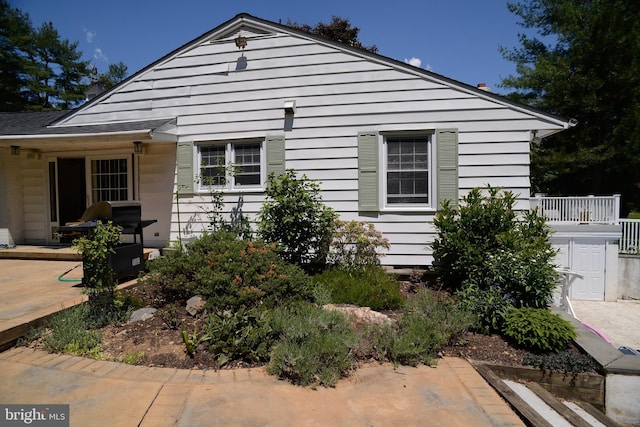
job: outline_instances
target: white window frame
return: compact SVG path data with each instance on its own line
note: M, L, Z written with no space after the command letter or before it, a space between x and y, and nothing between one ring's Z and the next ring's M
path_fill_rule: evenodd
M388 211L415 211L436 210L437 200L434 200L436 189L435 176L436 178L435 169L437 167L434 136L434 131L413 131L411 132L386 132L382 133L382 144L380 145L379 166L380 193L379 197L382 202L381 205L383 210ZM388 203L387 181L388 163L388 139L399 138L405 137L427 138L428 142L427 154L428 156L428 169L427 173L428 185L427 189L428 193L428 203Z
M99 160L125 160L127 165L127 201L133 200L133 163L130 154L109 154L111 155L87 156L85 158L86 191L88 200L87 206L97 202L93 196L92 173L92 161Z
M266 160L264 140L258 139L245 140L209 141L197 143L196 158L197 169L196 173L198 178L197 181L197 192L206 192L214 189L225 192L252 192L264 190L264 184L266 180ZM228 167L234 165L235 155L235 147L239 145L259 145L260 153L260 175L259 184L255 185L236 185L234 177L229 173L227 173L225 185L207 185L200 179L202 171L202 147L225 146L225 166Z

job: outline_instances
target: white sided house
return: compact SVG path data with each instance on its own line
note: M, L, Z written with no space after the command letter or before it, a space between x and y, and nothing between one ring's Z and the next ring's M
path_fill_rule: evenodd
M262 204L267 176L291 168L319 182L324 202L346 220L370 221L392 244L382 264L408 267L431 265L429 244L435 236L433 217L443 199L457 200L475 186L500 186L519 195L517 208L528 209L530 190L530 142L570 127L567 120L509 101L505 98L386 57L333 42L243 13L179 48L73 111L63 112L0 114L0 244L56 244L56 228L80 217L87 206L99 201L140 200L143 218L158 220L143 230L145 246L163 247L180 236L195 235L207 228L206 206L211 190L200 177L219 178L218 163L233 164L238 172L222 181L227 214L235 209L254 219Z

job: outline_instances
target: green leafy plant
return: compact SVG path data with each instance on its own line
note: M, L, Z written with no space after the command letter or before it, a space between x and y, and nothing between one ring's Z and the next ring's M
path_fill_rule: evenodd
M568 344L575 339L577 335L572 325L567 321L556 314L552 313L547 309L538 309L527 307L511 310L505 318L505 325L503 331L504 336L519 346L532 351L543 352L558 352L567 348Z
M89 233L73 241L73 247L83 255L83 268L84 272L83 283L89 298L90 315L97 319L109 319L117 310L115 302L115 291L116 283L113 270L110 265L109 259L115 252L115 247L120 241L122 227L114 225L111 221L104 223L98 221L97 225Z
M296 175L296 170L288 169L285 173L277 177L272 174L268 177L268 183L265 200L259 213L258 234L263 240L269 243L275 243L280 251L280 256L286 261L301 266L323 265L326 261L332 234L333 225L336 215L333 210L322 203L319 183L309 180L304 174L300 179Z
M306 386L334 386L340 378L346 375L349 370L353 369L355 359L351 349L357 341L352 320L342 313L324 310L311 304L296 304L298 305L285 307L274 310L273 331L279 338L272 350L271 357L266 369L268 373L290 381L295 384Z
M250 309L242 307L236 311L228 310L212 314L206 319L204 328L210 339L209 351L217 356L218 366L222 367L230 360L239 360L247 362L264 362L268 360L270 351L274 340L270 320L270 312L261 307Z
M101 358L101 351L99 347L101 336L98 332L89 329L88 315L90 314L88 306L83 304L61 311L50 318L45 324L46 332L43 338L43 345L44 349L50 352L63 353L71 353L76 355L97 358Z
M460 300L460 307L470 313L473 313L474 321L471 329L486 335L502 332L506 315L514 308L512 298L501 289L499 284L495 284L484 289L471 284L466 284L456 293Z
M122 363L133 365L137 365L142 359L145 355L145 351L138 351L140 352L136 352L125 355L122 359Z
M206 188L209 200L200 206L208 220L208 230L212 232L217 231L226 231L231 232L243 239L251 239L253 233L249 219L244 214L242 209L243 203L243 197L239 196L237 205L232 208L229 220L224 217L223 212L225 208L224 195L221 189L228 176L233 176L237 171L237 167L231 164L227 165L219 163L218 168L219 176L199 176L196 181Z
M189 334L188 332L183 330L181 335L182 335L183 342L185 345L185 351L189 357L194 357L195 353L200 345L204 342L208 341L212 338L207 334L198 334L197 328L197 324L195 324L193 333Z
M180 309L178 305L172 303L166 305L163 309L159 311L159 316L163 321L170 329L175 330L179 329L182 323L182 319L180 319Z
M376 265L380 263L379 257L382 256L380 249L389 249L390 245L388 239L382 237L382 234L376 230L373 224L362 221L348 221L336 220L332 240L330 245L331 251L329 255L329 263L344 269L350 269L359 268Z
M313 282L323 285L330 293L333 303L343 303L369 307L374 310L380 310L397 309L402 307L404 300L399 288L399 284L395 278L387 273L380 266L367 266L359 269L346 271L339 268L333 268L313 277Z
M243 305L249 307L265 304L265 307L273 307L292 299L310 299L309 277L299 268L285 262L279 257L273 245L268 245L258 241L248 241L240 240L232 233L221 231L204 235L187 245L186 251L179 252L170 257L159 258L150 264L150 272L144 280L159 284L167 300L184 300L194 295L200 295L207 300L208 307L215 310L236 309Z
M430 365L436 362L437 352L443 345L457 341L473 322L471 314L460 308L455 300L447 295L425 290L420 290L415 298L410 301L404 312L399 318L396 324L387 325L376 331L368 331L376 345L376 358L390 361L395 364L412 365L425 364Z
M541 354L535 354L529 353L524 356L523 360L523 364L527 366L531 366L539 369L543 371L562 373L566 377L571 376L570 385L575 385L577 375L583 373L598 372L600 368L596 361L590 355L578 353L570 350L565 350L557 353Z
M536 210L518 215L514 209L516 198L511 192L488 186L485 190L474 188L462 199L459 208L445 202L442 210L437 213L434 222L439 234L432 244L435 266L447 286L455 290L470 284L484 290L496 284L513 300L513 304L518 307L547 307L557 279L553 261L556 251L552 248L549 238L550 232L544 218Z

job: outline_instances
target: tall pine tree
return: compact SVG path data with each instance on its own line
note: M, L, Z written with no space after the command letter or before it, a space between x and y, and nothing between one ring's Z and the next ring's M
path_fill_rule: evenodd
M35 30L28 15L10 6L5 0L0 0L0 59L3 65L0 74L0 108L5 111L65 109L78 105L84 98L84 92L89 82L90 71L88 61L81 61L82 52L78 50L78 43L62 39L52 23L45 23Z
M501 87L514 89L510 97L565 117L578 119L578 126L545 139L541 144L532 146L532 182L534 190L559 195L609 194L618 193L623 195L623 211L640 208L640 3L636 0L529 0L521 3L509 3L510 10L522 19L521 25L536 35L520 35L521 47L502 50L504 57L516 64L517 75L503 79Z

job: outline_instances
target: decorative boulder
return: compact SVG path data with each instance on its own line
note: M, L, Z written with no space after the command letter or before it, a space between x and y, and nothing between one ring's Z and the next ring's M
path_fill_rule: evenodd
M203 309L205 304L205 301L201 296L197 295L187 300L186 311L192 316L196 316Z
M146 320L152 318L157 309L150 307L145 307L134 311L131 315L128 323L132 323Z

